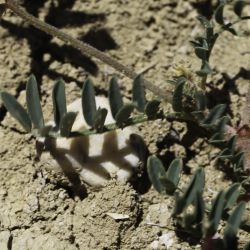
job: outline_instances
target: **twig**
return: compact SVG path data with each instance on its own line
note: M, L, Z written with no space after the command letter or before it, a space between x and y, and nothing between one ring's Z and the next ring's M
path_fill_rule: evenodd
M154 62L140 70L138 73L139 74L143 74L150 70L150 69L154 68L157 63L157 61Z
M14 13L22 18L30 24L36 28L54 37L56 37L75 48L81 51L81 53L85 55L90 57L94 57L99 60L108 65L129 78L134 79L138 74L131 68L120 63L116 60L86 43L74 38L67 34L61 31L55 27L44 22L33 16L27 12L14 0L5 0L5 7L13 11ZM151 91L158 96L166 100L166 101L170 101L171 97L170 92L162 89L150 82L144 79L144 84L147 89Z

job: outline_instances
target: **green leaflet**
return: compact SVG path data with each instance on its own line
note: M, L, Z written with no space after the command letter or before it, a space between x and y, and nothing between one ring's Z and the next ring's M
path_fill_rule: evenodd
M217 119L221 118L221 117L223 114L226 108L226 105L224 104L220 104L216 105L209 113L208 116L204 119L203 123L207 125L213 125L217 120Z
M61 120L60 125L60 135L63 137L69 137L71 132L71 130L77 115L77 113L73 112L69 112L65 114L64 115Z
M176 84L176 87L174 91L173 96L172 105L175 112L182 112L183 108L182 100L183 96L183 92L185 81L186 80L182 78L178 80Z
M165 185L165 188L168 194L173 194L177 187L179 182L182 169L183 165L182 160L178 158L172 161L166 173L165 181L167 181ZM163 180L164 182L164 179Z
M118 81L116 77L113 77L110 82L109 93L108 92L110 106L111 110L111 112L114 119L116 115L121 108L122 108L123 104L122 96L120 90L118 83Z
M182 223L184 228L189 232L196 236L197 238L201 238L202 236L202 224L205 212L205 206L201 192L197 191L193 204L193 212L184 214L183 223Z
M240 0L239 0L235 2L234 7L234 13L239 17L241 17L243 9L246 5L246 1Z
M214 200L213 202L211 211L209 215L208 222L208 226L206 230L206 236L211 237L215 234L218 228L220 220L223 212L225 199L225 192L222 191L218 193L218 194Z
M206 61L204 61L200 70L196 72L199 76L205 76L213 73L213 72L208 62Z
M139 75L134 79L133 83L132 94L133 98L133 102L135 103L138 110L138 111L143 112L144 112L146 103L145 90L143 79L141 75Z
M156 100L151 100L153 101L149 101L146 105L145 108L145 112L148 118L151 119L152 119L157 116L157 115L159 111L160 101Z
M242 218L243 213L246 207L246 202L240 202L236 208L234 209L229 218L227 221L227 223L226 227L224 231L224 242L226 249L238 250L237 249L237 232L240 226Z
M38 87L36 79L34 75L31 75L29 79L28 80L26 87L26 99L28 112L31 120L35 129L40 129L44 127L44 122L42 110L40 102L40 98L38 90Z
M57 130L59 128L61 121L63 117L67 112L66 104L65 87L65 82L61 79L60 79L55 83L52 94L53 103L54 119L56 126Z
M225 4L220 4L215 11L214 17L216 22L221 25L224 25L224 16L223 18L224 12L224 8Z
M84 84L82 91L82 106L83 114L84 118L89 126L93 127L96 113L96 106L95 97L95 93L92 81L89 79L87 79Z
M225 200L224 209L229 209L233 207L236 203L238 198L239 198L241 189L241 184L239 183L235 183L231 185L225 192Z
M155 189L161 194L165 194L166 192L164 183L160 180L160 177L165 176L165 169L160 160L155 156L151 156L148 158L147 165L147 169L150 181L151 181Z
M5 92L2 92L1 95L4 105L9 112L22 126L27 132L30 132L32 127L31 121L28 114L24 108L19 104L13 96Z
M205 61L206 59L207 61L208 53L208 49L203 47L195 47L195 53L198 58Z
M115 117L116 122L119 127L124 127L128 121L129 118L134 110L135 107L134 104L125 104L118 112Z
M187 207L194 201L197 192L203 192L203 190L205 183L205 174L203 169L201 168L199 168L195 173L190 182L186 190L182 196L176 195L176 202L175 207L173 213L174 216L176 216L182 213L186 207Z
M107 109L103 108L98 108L98 110L96 112L94 119L94 123L93 127L99 132L102 132L103 131L105 122L107 115L108 112Z

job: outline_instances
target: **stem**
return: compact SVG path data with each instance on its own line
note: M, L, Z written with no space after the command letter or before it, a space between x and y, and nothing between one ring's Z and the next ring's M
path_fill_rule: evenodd
M72 37L69 35L61 31L55 27L44 22L33 16L27 12L14 0L5 0L5 6L11 10L17 15L21 17L31 25L40 30L54 37L56 37L75 48L81 51L82 54L89 57L93 57L97 59L110 66L122 74L132 79L134 79L138 74L131 68L120 63L113 58L100 51L90 45ZM158 96L166 100L166 101L170 101L171 98L170 91L163 90L163 89L144 79L144 84L147 89L151 91Z
M140 114L130 118L122 125L124 126L118 126L116 122L108 124L104 126L103 130L99 131L96 130L92 128L89 128L77 131L71 132L69 137L72 138L82 136L87 136L95 134L101 134L107 132L113 131L118 129L122 129L129 126L138 124L143 123L149 121L154 121L160 119L162 120L165 119L170 122L174 121L191 123L195 123L196 121L191 117L184 114L178 113L171 113L167 112L165 113L161 112L154 117L149 119L146 114ZM44 137L56 138L60 138L62 136L57 132L51 131ZM36 137L41 137L38 130L34 129L31 133ZM203 129L209 134L209 131L204 128L199 127Z

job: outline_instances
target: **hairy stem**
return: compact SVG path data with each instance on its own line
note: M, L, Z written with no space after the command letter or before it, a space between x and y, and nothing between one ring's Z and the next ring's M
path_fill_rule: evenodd
M143 123L149 121L161 120L165 119L170 122L176 121L181 122L185 122L191 124L196 124L197 122L196 120L191 117L184 114L178 113L161 112L158 114L156 114L156 116L150 119L144 114L140 114L133 117L129 118L123 126L119 126L116 122L108 124L104 126L103 130L99 131L96 130L92 128L89 128L77 131L71 132L69 137L73 138L76 137L83 136L87 136L97 134L102 134L106 132L114 131L118 129L122 129L129 126ZM58 138L62 137L58 132L52 131L51 131L44 137L53 138ZM42 137L38 130L34 129L32 133L34 137ZM210 135L210 133L207 129L202 127L203 126L198 125L200 130L205 131L205 134Z
M30 24L36 28L54 37L56 37L75 48L79 50L86 56L93 57L112 67L113 68L124 75L132 79L134 79L138 74L131 68L120 63L116 60L86 43L74 38L67 34L61 31L55 27L44 22L38 19L27 12L14 0L5 0L5 6L14 12L14 13L22 18ZM151 91L158 96L166 100L166 101L170 101L171 97L171 93L163 89L144 79L144 83L146 88Z

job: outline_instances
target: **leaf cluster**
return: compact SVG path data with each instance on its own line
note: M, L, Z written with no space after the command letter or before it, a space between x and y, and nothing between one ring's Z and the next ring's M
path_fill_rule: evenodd
M155 156L150 156L147 162L147 166L149 177L155 189L161 194L174 196L175 202L172 214L177 221L178 224L188 233L192 235L196 238L202 239L205 241L211 239L217 232L221 220L227 218L223 239L217 240L215 244L220 244L221 248L219 249L228 249L229 245L233 249L237 249L237 233L242 221L242 215L245 209L246 203L242 201L238 202L242 191L242 187L240 183L234 183L227 189L218 193L216 197L213 200L210 208L204 201L203 195L205 184L205 173L203 168L199 168L192 177L188 185L184 189L179 188L183 163L181 159L174 159L166 171L162 162Z
M28 80L26 87L26 98L27 110L11 95L5 91L1 93L3 103L12 116L19 122L26 131L31 133L38 137L69 137L102 133L151 120L164 119L171 121L176 120L178 121L195 123L204 133L207 138L211 137L216 138L224 133L224 126L227 122L227 118L223 116L226 106L223 104L219 104L209 111L206 106L206 97L201 91L197 91L194 96L190 96L183 92L184 87L187 82L186 78L180 78L173 80L175 87L172 100L173 113L164 113L160 106L161 102L156 99L149 101L146 99L143 79L140 75L134 79L132 90L132 101L127 103L123 103L123 98L119 86L118 81L115 77L111 79L108 94L111 112L115 122L111 124L105 124L108 111L107 109L96 106L95 93L93 82L89 79L85 80L82 90L81 104L84 118L89 127L83 131L71 131L73 125L78 113L67 111L67 107L65 91L65 82L61 79L57 80L53 88L52 95L54 119L54 126L45 124L39 96L38 85L35 76L32 75Z
M250 16L243 16L243 8L247 5L247 1L241 0L233 1L233 10L236 17L235 20L228 20L225 16L225 7L230 3L227 1L221 1L215 11L213 16L211 20L210 20L203 16L198 16L197 18L201 24L204 31L202 35L198 36L190 42L194 49L195 54L201 61L201 65L200 69L196 72L198 76L203 77L203 82L201 87L204 89L206 87L204 86L207 76L213 73L213 71L209 63L210 57L215 44L220 35L225 31L227 31L234 35L238 35L238 33L233 26L241 21L250 19Z
M39 137L55 137L60 136L65 137L85 135L93 133L101 133L112 130L126 127L127 126L148 120L162 118L163 116L162 112L160 112L160 101L156 100L147 101L145 95L145 90L143 82L143 78L139 75L133 82L132 94L133 94L132 102L124 104L118 83L118 81L115 77L111 79L108 93L112 116L116 122L113 124L105 124L108 110L104 108L96 107L95 92L93 84L91 80L87 79L84 84L82 90L82 108L84 119L90 128L84 131L80 131L72 133L71 130L77 115L75 112L67 112L67 107L65 91L65 82L61 79L55 82L52 93L54 120L54 126L45 126L40 100L37 81L33 74L28 80L26 87L26 98L27 110L11 95L5 91L1 93L2 100L5 106L12 116L19 122L26 132L30 132ZM132 115L136 111L137 115L132 117Z

